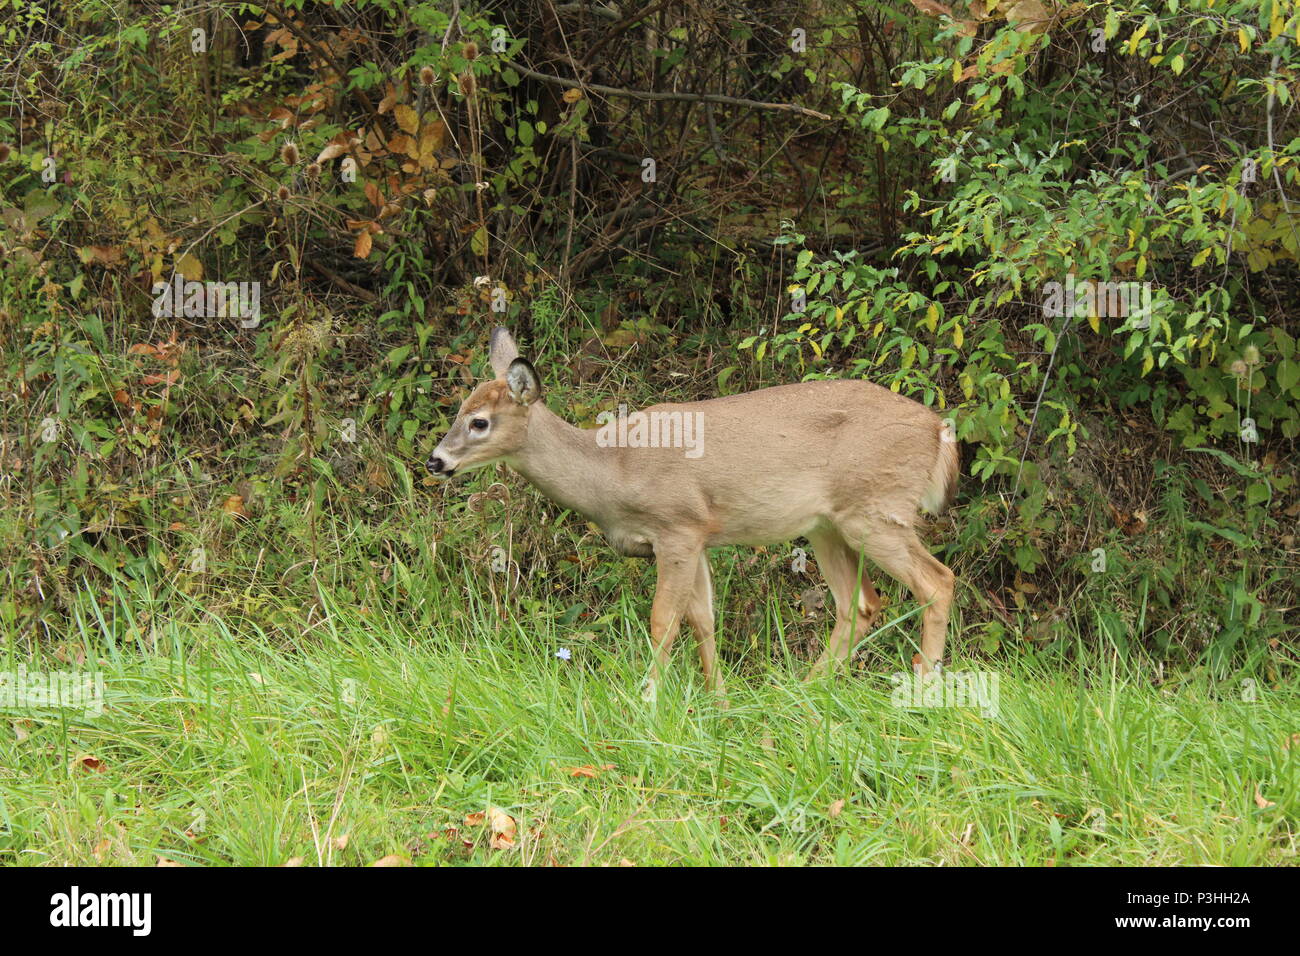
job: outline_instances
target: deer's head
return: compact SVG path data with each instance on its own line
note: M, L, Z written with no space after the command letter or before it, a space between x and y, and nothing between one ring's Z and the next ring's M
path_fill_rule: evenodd
M426 463L431 473L445 478L510 457L521 448L526 438L530 413L541 394L540 380L535 369L527 359L521 358L514 340L505 328L497 326L490 337L489 360L496 379L478 385L461 405L455 420Z

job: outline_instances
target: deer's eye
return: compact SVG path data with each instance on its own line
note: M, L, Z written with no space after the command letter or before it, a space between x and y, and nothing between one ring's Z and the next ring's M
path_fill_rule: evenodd
M471 420L470 425L471 431L480 432L486 431L489 426L489 421L484 418L475 418Z

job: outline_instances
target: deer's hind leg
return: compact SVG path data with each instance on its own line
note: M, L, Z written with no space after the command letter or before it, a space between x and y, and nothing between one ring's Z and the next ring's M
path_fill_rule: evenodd
M922 634L919 653L914 655L912 663L918 674L926 675L942 661L950 610L954 594L955 574L930 553L913 528L899 524L873 524L869 527L864 523L841 525L840 530L850 544L860 546L874 563L909 589L922 608Z
M699 558L694 588L685 610L686 620L694 632L701 666L703 671L706 686L725 700L725 691L716 656L714 598L711 571L706 550L702 551Z
M836 621L828 643L822 655L809 672L809 679L819 675L832 665L846 662L857 642L868 633L883 603L871 582L857 552L851 548L833 527L812 532L809 537L820 569L832 593L836 608Z

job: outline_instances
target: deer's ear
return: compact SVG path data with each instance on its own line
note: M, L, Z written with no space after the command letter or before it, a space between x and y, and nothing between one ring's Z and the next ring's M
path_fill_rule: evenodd
M515 358L509 365L505 376L510 392L511 398L520 405L526 406L530 405L540 397L541 389L540 381L536 371L528 360L521 358Z
M519 355L519 351L515 342L509 332L504 327L498 326L492 332L489 345L489 361L494 374L499 378L504 378L511 364Z

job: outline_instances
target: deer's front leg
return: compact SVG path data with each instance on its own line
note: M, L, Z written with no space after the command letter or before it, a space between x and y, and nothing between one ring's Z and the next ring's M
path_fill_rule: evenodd
M653 655L650 673L643 691L643 698L650 701L655 698L661 677L667 666L673 641L680 630L683 617L694 590L702 549L694 546L676 545L656 545L657 579L651 613L650 628Z

